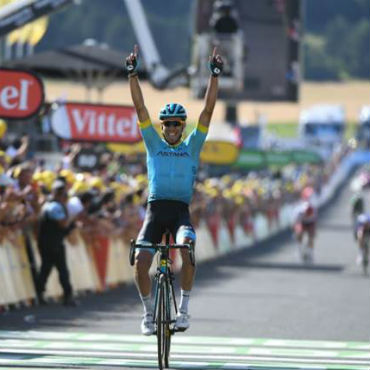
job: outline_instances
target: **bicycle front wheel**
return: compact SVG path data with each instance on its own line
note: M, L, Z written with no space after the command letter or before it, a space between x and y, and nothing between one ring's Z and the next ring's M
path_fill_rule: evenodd
M170 336L171 335L169 326L170 322L168 316L169 309L168 304L169 303L168 296L168 292L166 283L164 275L160 275L158 283L158 300L157 319L156 317L157 325L157 342L158 360L159 370L169 366Z

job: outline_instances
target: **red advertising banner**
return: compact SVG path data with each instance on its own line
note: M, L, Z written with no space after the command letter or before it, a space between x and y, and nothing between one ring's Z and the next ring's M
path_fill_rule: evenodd
M52 114L51 119L51 126L55 134L60 138L68 140L99 142L113 142L132 143L140 141L142 139L137 122L137 116L134 106L105 105L68 102L60 105Z
M0 68L0 118L15 119L23 119L28 118L34 115L38 112L44 101L44 90L42 81L35 75L25 71L2 68Z

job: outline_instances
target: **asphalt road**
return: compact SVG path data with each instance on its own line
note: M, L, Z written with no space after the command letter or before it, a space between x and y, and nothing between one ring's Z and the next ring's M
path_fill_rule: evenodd
M198 266L197 275L190 302L191 328L179 338L195 343L197 339L206 337L222 343L222 338L238 338L277 339L282 340L283 346L305 348L309 341L327 341L313 347L324 348L328 341L338 341L338 346L344 348L351 342L370 342L370 277L363 275L361 269L355 263L357 252L351 231L349 214L350 206L349 202L350 192L348 188L344 188L333 203L320 213L315 254L315 263L311 266L305 266L299 261L295 244L288 232L256 247L238 252ZM81 305L76 308L65 308L57 304L18 310L0 314L0 329L22 331L74 333L109 334L98 338L101 344L113 335L138 335L142 311L134 286L125 286L102 294L80 297ZM364 346L365 351L351 357L357 366L370 365L370 347ZM261 368L256 365L247 367L230 367L234 369ZM285 368L267 364L264 368L272 369ZM283 358L287 354L278 353L276 358ZM181 362L174 367L188 367ZM147 365L126 364L140 368ZM223 364L212 368L229 368ZM329 366L330 361L324 362L320 366ZM23 353L16 348L13 353ZM310 367L291 367L305 369ZM323 369L330 367L312 367ZM344 361L340 366L347 366ZM351 370L357 368L349 365Z

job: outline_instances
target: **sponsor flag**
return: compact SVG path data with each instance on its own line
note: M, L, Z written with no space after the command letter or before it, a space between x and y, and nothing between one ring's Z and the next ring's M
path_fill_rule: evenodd
M200 157L201 161L205 163L220 165L229 165L234 164L237 159L239 155L239 148L233 143L228 141L214 140L207 140L204 145L201 152Z

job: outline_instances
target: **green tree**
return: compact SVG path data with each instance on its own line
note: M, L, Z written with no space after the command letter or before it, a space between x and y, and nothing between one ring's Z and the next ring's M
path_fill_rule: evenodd
M349 74L358 78L370 79L370 53L369 49L370 41L370 29L368 20L363 20L354 26L346 41L348 45L346 56L346 58L349 68Z
M339 75L340 66L336 63L334 59L329 57L326 52L325 47L325 39L319 36L317 36L310 34L312 35L306 35L304 39L303 55L304 61L303 63L304 67L304 78L310 80L325 80L329 79L333 80L337 80Z
M306 79L323 80L327 79L336 80L341 80L349 78L370 78L370 58L369 19L365 18L353 23L348 20L348 16L338 15L328 21L323 31L319 33L306 33L304 40L304 75Z

